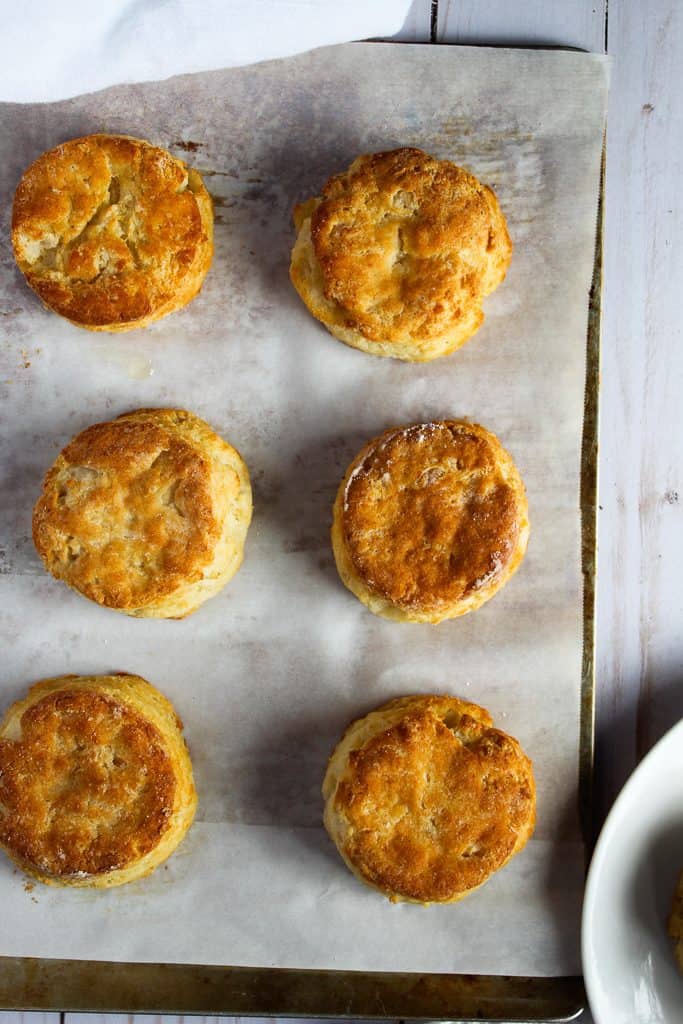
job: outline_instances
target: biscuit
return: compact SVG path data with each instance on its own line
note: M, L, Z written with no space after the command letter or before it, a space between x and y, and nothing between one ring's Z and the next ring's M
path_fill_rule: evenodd
M187 304L199 292L213 256L213 214L211 200L199 174L164 150L129 136L97 134L69 141L41 155L25 172L15 194L12 218L12 238L16 260L29 285L49 308L79 326L96 331L118 332L144 327Z
M683 873L681 873L668 922L668 929L670 937L674 940L674 952L680 970L683 972Z
M400 621L437 623L476 610L503 586L520 565L526 550L529 530L528 509L524 485L511 458L494 435L477 424L448 420L391 429L368 443L350 465L340 485L333 510L332 545L339 575L348 589L375 614Z
M137 617L181 618L194 611L232 578L242 562L244 545L252 511L251 489L247 468L237 451L219 437L205 422L187 411L170 409L142 409L87 428L67 445L48 472L33 514L33 542L49 572L95 602Z
M11 706L0 724L0 846L24 871L43 882L54 885L104 888L119 885L147 876L172 854L193 822L197 801L190 758L182 734L182 724L169 701L146 681L134 675L120 674L100 676L65 676L36 683L25 698Z
M388 896L393 902L454 903L482 885L524 846L534 830L535 819L535 787L532 766L516 740L492 727L492 719L486 710L450 696L408 696L390 702L351 724L332 754L323 784L325 827L350 870L363 882Z
M483 322L482 300L503 281L511 258L512 244L495 194L467 171L446 160L438 160L415 148L400 149L357 157L348 170L329 179L321 195L298 205L293 215L298 235L292 254L290 273L292 283L309 310L337 339L368 353L411 361L428 361L455 351L475 333Z

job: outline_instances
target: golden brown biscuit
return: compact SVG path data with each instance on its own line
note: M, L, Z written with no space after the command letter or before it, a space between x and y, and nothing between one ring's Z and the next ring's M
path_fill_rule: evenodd
M48 473L33 515L33 541L48 571L97 603L139 617L180 618L190 614L227 583L240 566L252 511L251 490L247 468L237 451L224 441L203 420L184 410L142 409L87 428L65 447Z
M477 424L447 420L393 429L370 441L352 462L338 490L333 512L332 543L338 571L343 582L373 613L399 621L436 623L475 610L492 597L519 567L527 547L529 528L525 489L514 462L494 435Z
M27 697L11 706L0 724L0 846L26 872L47 884L104 888L118 885L147 876L174 851L193 822L197 801L189 755L182 734L182 724L169 701L145 680L133 675L120 674L105 676L68 676L42 681L31 687Z
M674 899L668 923L668 928L669 934L674 941L674 951L679 968L683 973L683 873L681 873Z
M465 170L446 160L438 160L417 149L403 148L392 151L359 156L347 171L329 179L320 196L297 205L293 216L298 233L292 255L290 275L295 288L313 315L338 339L367 353L413 361L427 361L453 352L475 333L483 321L482 301L504 280L513 247L495 194Z
M393 700L351 724L332 754L323 785L325 827L349 868L360 880L388 896L393 902L446 903L457 901L480 886L526 844L535 825L535 786L531 763L516 740L492 727L492 719L486 710L450 696L411 696Z
M48 307L79 326L98 331L122 331L143 327L186 305L199 291L212 260L213 214L211 200L199 174L164 150L128 136L96 134L67 142L41 155L25 172L15 194L12 221L12 238L16 260L27 281Z

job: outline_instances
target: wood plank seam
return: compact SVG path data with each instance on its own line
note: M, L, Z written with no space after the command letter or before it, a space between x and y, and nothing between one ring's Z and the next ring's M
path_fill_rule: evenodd
M430 15L430 43L438 43L437 33L438 35L438 6L439 0L431 0Z

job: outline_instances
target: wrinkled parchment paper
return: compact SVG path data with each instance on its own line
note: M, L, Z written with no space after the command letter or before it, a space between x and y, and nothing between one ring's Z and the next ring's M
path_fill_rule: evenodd
M588 297L592 267L607 76L605 59L587 54L356 43L259 66L114 89L55 105L0 106L0 186L2 198L1 337L0 699L3 708L39 678L70 672L129 671L146 676L172 699L185 722L200 795L198 820L177 854L149 879L107 893L33 888L0 857L0 954L241 965L553 975L577 970L583 858L576 810L582 632L579 480ZM242 570L220 595L183 622L133 620L89 603L44 573L30 541L31 512L44 472L69 438L92 422L147 405L181 405L203 416L244 454L255 486L255 513ZM506 283L486 302L486 324L460 353L424 366L364 356L334 340L308 314L288 282L292 207L362 152L409 144L462 163L496 189L516 247ZM327 756L348 721L396 694L446 690L483 704L534 758L538 787L538 825L533 842L479 893L452 907L394 906L353 879L322 830L320 787ZM216 205L216 256L202 293L188 308L144 331L117 337L85 333L43 309L14 268L8 240L9 204L21 172L40 152L70 137L95 131L129 132L169 148L202 170ZM449 416L470 417L493 430L514 455L528 488L532 528L528 555L519 573L494 600L473 615L437 626L389 623L373 616L341 586L327 536L334 493L346 466L365 441L392 425Z

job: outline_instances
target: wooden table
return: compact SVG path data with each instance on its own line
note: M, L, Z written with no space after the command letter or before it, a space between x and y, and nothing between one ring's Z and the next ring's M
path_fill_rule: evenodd
M607 144L600 453L599 571L597 597L597 817L601 819L639 758L683 715L683 349L683 203L679 197L683 175L683 105L679 96L683 77L683 2L679 0L610 0L588 0L416 0L399 38L417 42L569 46L611 54L613 61ZM0 1014L0 1024L60 1024L59 1014ZM62 1024L99 1024L92 1016L68 1014ZM130 1018L110 1016L106 1024L117 1024ZM180 1024L180 1018L164 1017L164 1024Z

